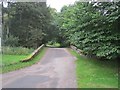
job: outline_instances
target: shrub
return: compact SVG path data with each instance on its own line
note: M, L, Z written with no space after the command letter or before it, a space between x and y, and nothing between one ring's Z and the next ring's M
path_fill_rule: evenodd
M11 35L4 40L4 45L7 46L11 46L11 47L19 45L18 44L18 42L19 38L17 37L15 37Z

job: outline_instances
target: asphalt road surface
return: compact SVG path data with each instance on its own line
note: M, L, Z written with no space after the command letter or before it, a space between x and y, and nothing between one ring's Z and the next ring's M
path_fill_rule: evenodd
M2 80L3 88L75 88L77 87L76 83L75 68L75 57L74 57L68 52L66 48L48 48L48 49L43 57L38 63L26 68L11 72L1 75L3 76Z

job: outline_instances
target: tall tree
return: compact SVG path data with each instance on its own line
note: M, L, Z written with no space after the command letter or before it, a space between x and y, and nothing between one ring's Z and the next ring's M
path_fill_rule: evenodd
M46 3L42 2L14 2L16 3L11 3L9 7L9 19L10 25L9 29L9 34L15 37L18 37L19 41L18 39L18 46L30 47L34 47L35 48L42 44L44 40L44 38L46 34L46 29L48 29L48 26L47 26L50 22L50 14L48 9L46 5ZM8 10L8 7L7 8Z

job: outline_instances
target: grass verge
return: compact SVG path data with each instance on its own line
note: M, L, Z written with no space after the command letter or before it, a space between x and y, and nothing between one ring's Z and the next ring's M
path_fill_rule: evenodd
M4 65L8 65L12 63L17 63L21 60L27 57L29 55L2 55L2 64Z
M75 63L76 63L76 72L77 82L78 88L118 88L118 65L117 61L111 60L108 61L108 60L105 61L95 60L87 58L84 57L79 55L79 54L74 51L70 49L69 48L70 53L75 56L77 57L77 59Z
M34 49L32 48L18 47L13 47L5 46L1 48L3 49L2 50L3 54L8 55L28 55L34 51Z
M30 61L28 62L20 62L17 64L7 66L0 68L1 70L2 68L2 73L7 73L8 72L17 70L23 68L30 66L36 63L42 58L45 53L47 49L48 48L43 48L38 54L37 56Z

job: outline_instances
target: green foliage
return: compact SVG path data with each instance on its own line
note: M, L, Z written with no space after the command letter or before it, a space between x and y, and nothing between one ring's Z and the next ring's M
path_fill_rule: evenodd
M67 6L64 6L58 16L58 25L60 28L60 32L63 39L64 37L65 42L67 42L69 46L69 44L71 44L82 50L83 50L86 55L96 56L102 58L111 59L115 59L119 58L120 54L120 33L118 29L118 26L120 18L120 13L119 11L120 7L120 2L100 2L98 3L94 2L88 3L90 2L82 2L76 1L75 4Z
M46 32L49 28L51 24L50 25L51 20L50 13L49 9L47 7L45 2L10 2L8 6L8 7L3 10L4 14L4 25L3 36L4 40L7 40L7 38L10 34L11 35L14 37L18 37L18 46L29 47L36 48L42 44L45 43L46 37L47 32ZM11 44L7 43L7 45L11 46ZM6 46L6 43L5 44Z
M5 46L7 47L2 47L3 55L5 54L8 55L26 55L30 54L35 50L31 48L29 49L30 48L20 47L11 47Z
M55 48L60 47L61 47L60 43L55 42L53 41L49 41L46 45L46 46L51 47L57 47Z
M11 35L4 40L4 45L7 46L13 46L11 47L15 46L19 46L18 45L19 38L17 37L13 37L15 36Z
M86 56L87 55L96 56L100 58L112 59L116 59L120 57L120 33L118 27L120 23L120 2L82 2L78 1L73 4L74 5L64 6L62 9L60 13L57 13L55 9L48 7L48 9L45 3L33 2L35 3L27 2L25 3L21 2L9 3L9 7L5 8L4 7L3 13L4 11L4 30L3 37L7 44L7 45L12 46L19 46L36 48L41 45L41 44L46 43L49 41L57 42L61 44L61 46L68 46L72 44L78 48L83 50ZM15 44L11 43L14 42Z
M57 14L56 9L49 7L48 7L50 14L51 20L49 21L51 21L48 27L50 28L48 29L47 29L45 33L46 33L46 37L45 38L47 44L49 41L52 42L58 42L59 32L59 27L57 25Z

